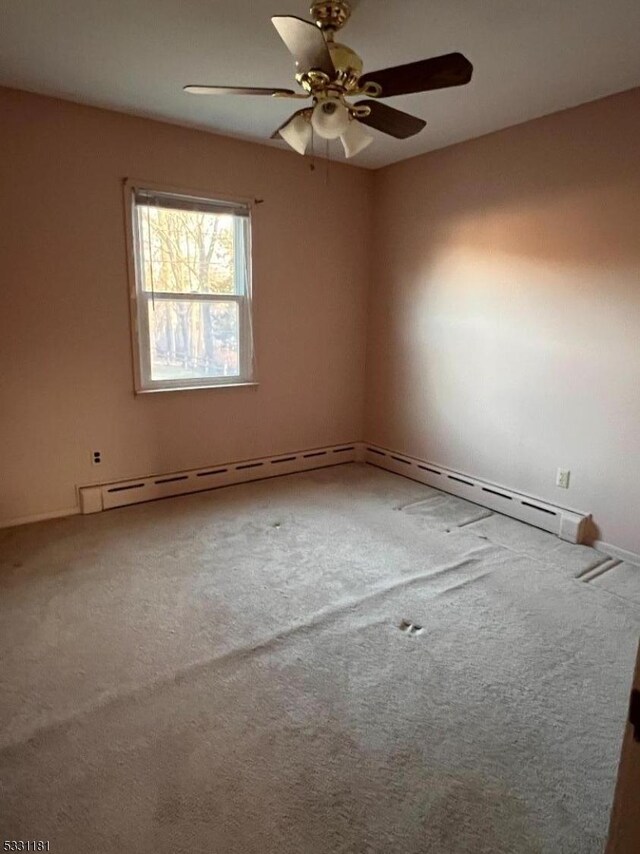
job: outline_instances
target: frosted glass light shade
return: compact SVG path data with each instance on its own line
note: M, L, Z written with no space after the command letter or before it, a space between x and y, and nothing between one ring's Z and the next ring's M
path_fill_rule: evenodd
M291 147L301 155L305 154L312 137L312 128L308 120L301 116L296 116L284 127L280 129L279 134Z
M350 121L348 127L341 137L341 141L343 145L347 159L356 155L365 149L374 139L373 135L358 121L354 119Z
M336 139L342 135L348 128L350 121L349 111L345 105L338 100L332 99L319 102L314 108L311 121L314 129L319 136L325 139Z

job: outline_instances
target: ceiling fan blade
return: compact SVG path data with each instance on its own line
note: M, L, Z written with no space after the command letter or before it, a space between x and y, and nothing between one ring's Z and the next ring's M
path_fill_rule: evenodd
M315 24L294 16L276 16L271 19L274 26L295 60L297 69L301 72L306 72L312 69L323 71L330 77L335 76L335 68L326 42L323 33Z
M308 108L297 111L286 119L269 138L276 139L280 138L280 131L290 124L293 120L299 116L303 116L311 112Z
M466 84L472 79L473 65L460 53L451 53L445 55L382 70L368 73L359 78L360 87L369 82L375 82L381 86L382 91L379 97L387 97L422 92Z
M237 87L219 86L197 85L191 84L183 87L183 90L191 94L202 95L263 95L267 96L282 95L296 95L294 91L289 89L254 87Z
M424 120L390 107L380 102L373 100L364 100L355 104L356 107L367 106L371 111L369 115L364 117L358 116L358 120L363 124L381 131L398 139L405 139L418 133L428 124Z

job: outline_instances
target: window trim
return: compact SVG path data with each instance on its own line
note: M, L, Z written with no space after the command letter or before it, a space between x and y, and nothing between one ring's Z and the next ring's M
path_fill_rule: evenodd
M253 281L255 234L255 199L158 183L151 181L127 178L123 180L131 339L131 352L135 395L167 392L246 387L257 387L254 346L252 330L255 299ZM248 270L248 294L197 294L154 291L153 295L138 289L138 261L135 208L137 191L149 191L163 194L181 196L214 204L218 202L240 205L247 208L249 221L247 254ZM234 376L187 381L183 378L172 380L144 381L144 374L150 376L150 349L148 329L142 328L141 317L151 299L182 299L200 302L211 301L237 302L239 306L240 349L239 357L240 373Z

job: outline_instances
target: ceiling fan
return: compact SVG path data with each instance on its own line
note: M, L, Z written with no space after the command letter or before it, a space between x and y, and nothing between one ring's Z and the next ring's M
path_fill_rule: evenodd
M351 6L348 0L314 0L309 11L315 22L292 16L276 16L271 19L278 33L293 56L296 64L296 80L305 93L279 88L188 85L183 88L188 93L206 95L261 95L279 98L312 99L312 104L298 111L276 130L271 138L282 138L297 152L305 154L313 138L313 133L326 140L341 139L347 159L356 156L374 139L365 126L371 127L398 139L404 139L419 133L426 125L426 121L381 103L378 99L463 85L470 81L473 70L471 63L460 53L452 53L364 74L362 60L351 48L335 41L335 33L346 24L351 14ZM346 99L361 96L367 99L352 103Z

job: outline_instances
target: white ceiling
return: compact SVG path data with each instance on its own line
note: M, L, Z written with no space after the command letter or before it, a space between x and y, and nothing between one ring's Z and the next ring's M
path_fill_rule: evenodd
M308 18L308 2L298 0L0 0L0 84L216 131L263 142L299 104L257 97L205 98L185 95L180 88L185 83L292 86L294 63L269 20L272 14L293 14ZM387 103L425 118L429 125L420 135L404 142L377 133L375 142L352 163L374 168L640 85L640 0L356 0L353 18L340 37L363 57L366 71L396 65L456 50L465 54L475 66L474 79L467 87L390 99Z

